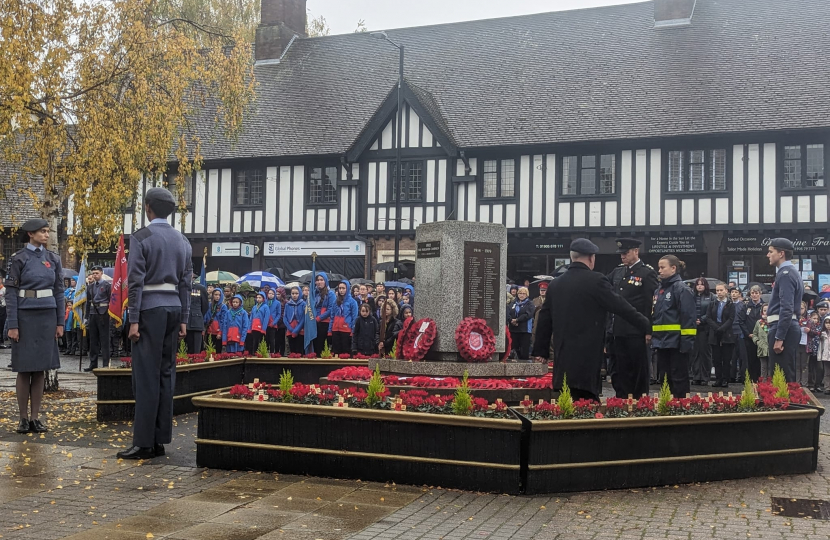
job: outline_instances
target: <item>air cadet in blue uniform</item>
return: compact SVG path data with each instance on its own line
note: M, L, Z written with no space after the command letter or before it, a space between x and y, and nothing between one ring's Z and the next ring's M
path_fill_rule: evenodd
M47 428L38 418L44 390L45 371L60 368L60 362L57 339L63 335L65 314L64 285L59 255L45 249L49 236L48 222L43 219L33 219L25 222L21 227L20 242L27 242L26 247L15 253L10 260L6 277L7 333L12 345L11 356L11 369L17 373L16 390L20 416L17 433L46 432Z
M802 280L798 270L791 261L794 249L792 242L785 238L775 238L769 243L767 257L771 265L777 268L776 274L767 312L769 355L770 366L780 365L788 382L796 382L796 352L800 342L801 332L798 322L801 312L801 303L804 290Z
M649 392L649 349L646 336L642 331L621 317L613 317L613 351L615 362L612 383L618 398L627 398L630 394L637 398ZM616 292L652 323L653 297L658 285L657 273L653 268L640 260L639 251L640 241L632 238L621 238L616 241L622 264L608 275Z
M100 355L102 367L109 367L110 361L110 318L108 311L111 293L111 284L103 278L103 267L93 265L92 270L93 281L87 288L86 315L86 323L89 333L89 348L90 364L84 371L89 372L98 367L98 361Z
M167 218L175 209L176 201L168 190L161 188L151 188L145 195L145 212L150 222L148 226L137 231L131 236L128 265L128 284L129 338L134 344L132 348L132 379L135 398L135 410L133 446L117 454L120 459L147 459L166 454L163 445L172 441L173 391L175 383L175 359L177 338L186 337L191 302L192 250L188 240L168 223Z
M209 308L209 301L206 287L202 286L198 281L193 281L190 297L190 315L187 328L186 345L189 354L197 354L201 352L203 343L205 336L205 329L204 316L207 312ZM193 275L196 280L198 276Z

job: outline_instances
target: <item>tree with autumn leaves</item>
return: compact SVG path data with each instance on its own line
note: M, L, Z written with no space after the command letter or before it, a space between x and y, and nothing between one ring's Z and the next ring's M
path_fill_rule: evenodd
M56 233L67 202L74 210L74 233L69 241L78 253L111 247L123 224L123 209L134 201L141 175L162 176L170 162L178 162L178 174L187 175L200 166L200 141L195 120L199 111L208 107L231 141L239 131L255 90L250 39L251 15L228 13L237 3L226 0L198 0L211 16L194 17L194 6L182 0L3 0L0 15L0 158L14 167L11 177L2 179L4 189L25 193ZM32 178L43 178L43 193L30 187ZM54 233L49 248L56 249L57 238Z

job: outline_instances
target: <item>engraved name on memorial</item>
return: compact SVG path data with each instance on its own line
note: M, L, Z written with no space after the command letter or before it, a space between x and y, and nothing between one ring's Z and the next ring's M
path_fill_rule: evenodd
M501 264L500 257L502 248L496 243L476 242L466 241L464 245L464 293L463 297L464 317L472 317L484 319L495 334L499 335L503 324L499 319L499 302L503 301L502 287L499 276Z

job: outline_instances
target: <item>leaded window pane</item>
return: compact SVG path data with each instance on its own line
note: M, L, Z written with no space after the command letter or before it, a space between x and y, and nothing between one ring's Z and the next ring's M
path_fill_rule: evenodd
M483 197L488 198L493 198L498 196L498 183L497 160L487 160L483 162Z
M690 191L702 191L705 186L705 151L699 150L701 151L689 151L689 185L688 187Z
M249 204L248 171L237 171L236 194L236 204L243 205Z
M261 205L263 201L263 184L262 171L258 170L249 171L250 195L250 199L249 204L254 205Z
M515 193L515 161L512 159L501 161L501 197L513 197Z
M801 146L785 146L784 151L784 188L801 188L802 173Z
M322 182L323 169L318 167L310 168L309 185L309 198L308 200L310 204L318 204L322 202L323 193Z
M683 151L669 151L668 174L668 191L673 192L682 191L683 189L682 173L683 167Z
M581 172L580 194L585 195L591 195L596 194L596 169L589 169L583 168Z
M324 191L323 194L324 203L334 203L337 199L337 167L327 167L325 170L325 174L323 186Z
M562 172L563 178L562 182L564 195L577 195L577 156L565 156L563 160Z
M609 155L602 155L600 159L600 194L613 194L615 191L615 157L614 153Z
M711 154L711 167L712 189L718 191L722 191L726 190L726 152L723 148L719 150L713 150Z
M807 145L806 150L806 183L805 187L822 187L825 185L824 180L824 149L822 144Z

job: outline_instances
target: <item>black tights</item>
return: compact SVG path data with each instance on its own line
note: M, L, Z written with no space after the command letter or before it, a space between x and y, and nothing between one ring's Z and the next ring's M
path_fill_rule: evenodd
M16 392L21 419L26 419L29 412L28 408L31 397L31 411L30 420L37 420L40 409L44 392L45 372L40 371L38 372L22 372L17 374L16 385Z

